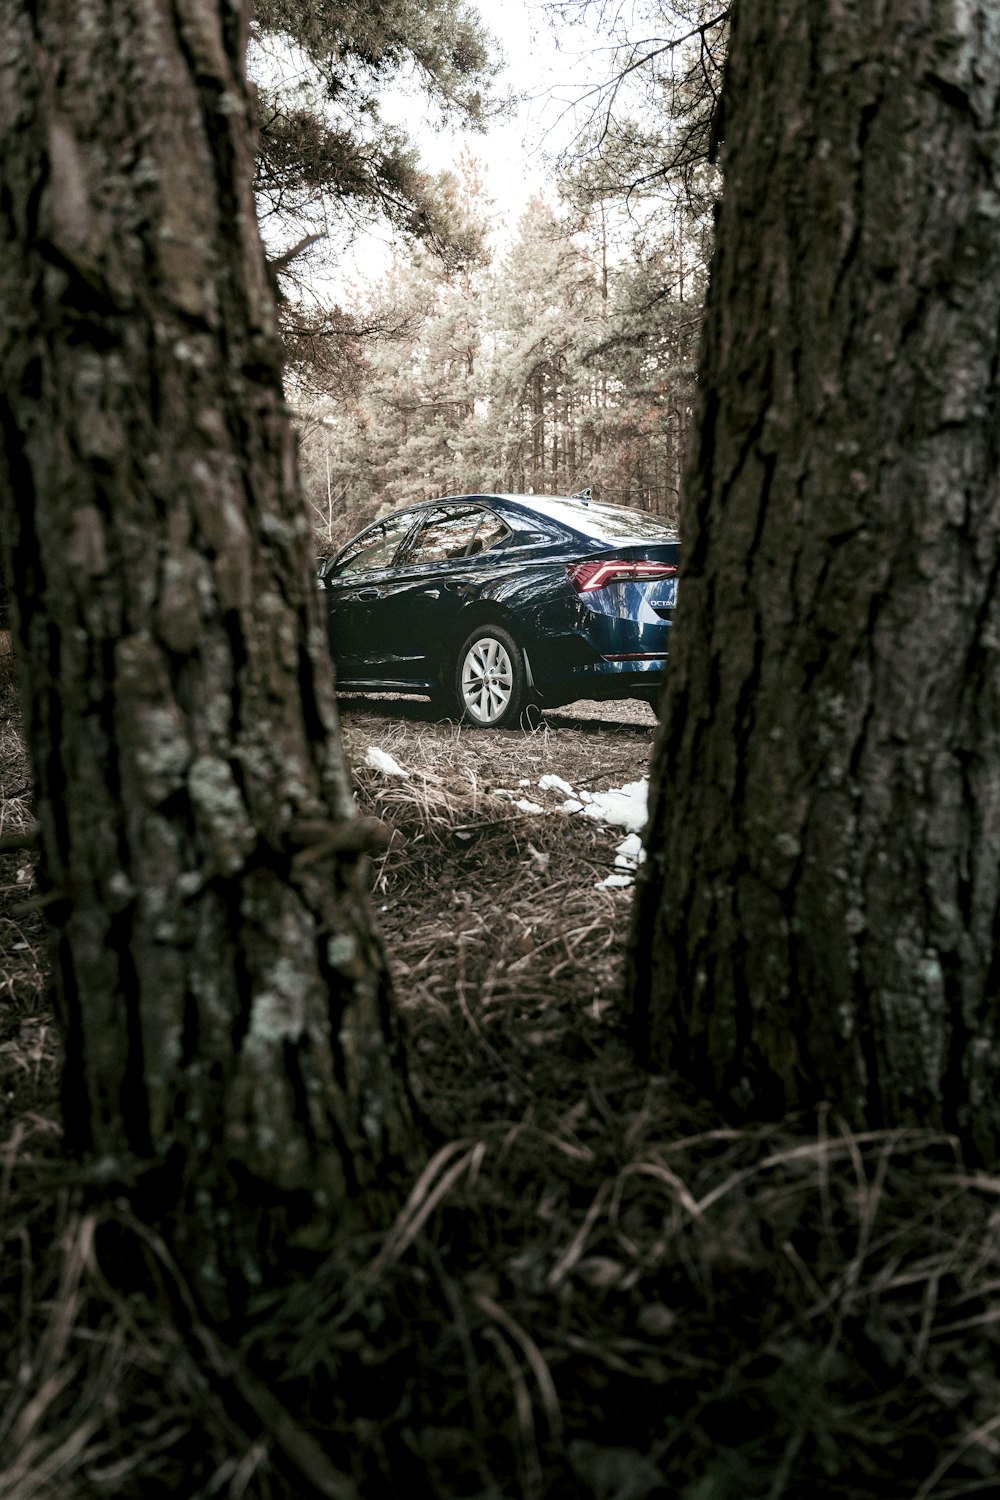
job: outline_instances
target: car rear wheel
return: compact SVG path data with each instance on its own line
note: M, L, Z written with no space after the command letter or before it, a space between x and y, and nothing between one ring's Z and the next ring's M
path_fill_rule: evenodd
M456 676L456 689L459 708L465 721L480 727L501 728L519 727L523 710L528 706L529 695L523 651L508 631L497 625L484 625L472 632L459 654Z

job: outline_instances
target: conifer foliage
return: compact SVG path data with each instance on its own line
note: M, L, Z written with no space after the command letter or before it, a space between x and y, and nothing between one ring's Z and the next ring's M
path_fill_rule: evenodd
M302 418L305 470L322 547L327 551L360 523L392 505L425 495L473 491L570 492L587 485L604 499L676 517L692 402L717 173L711 160L721 66L728 34L728 7L719 3L682 6L665 18L656 6L632 5L626 15L583 0L554 8L562 25L594 24L607 49L594 63L601 82L579 102L582 127L560 163L550 191L530 201L508 243L499 242L480 168L468 153L434 184L447 232L404 247L381 281L356 287L350 297L353 323L375 337L334 346L350 355L349 368L334 366L292 341L292 390Z
M426 250L397 260L380 283L359 293L360 317L373 326L394 316L399 330L367 346L363 378L305 405L303 439L306 478L323 544L329 546L381 509L418 497L476 491L571 492L587 484L605 499L673 517L689 416L703 288L702 264L678 236L660 240L644 255L634 246L610 253L602 211L558 208L540 196L530 202L508 251L450 268ZM474 224L479 185L474 162L465 162L459 192L470 227ZM690 258L683 294L677 288L677 262Z

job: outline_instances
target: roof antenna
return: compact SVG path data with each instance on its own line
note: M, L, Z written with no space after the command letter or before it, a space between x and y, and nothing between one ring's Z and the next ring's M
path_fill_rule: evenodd
M572 497L580 500L586 504L589 503L592 497L592 490L589 486L579 492L576 492Z

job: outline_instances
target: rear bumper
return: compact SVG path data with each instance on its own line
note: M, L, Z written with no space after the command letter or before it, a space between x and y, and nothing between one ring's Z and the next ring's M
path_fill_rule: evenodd
M542 700L553 705L578 699L609 699L656 694L665 672L671 623L658 618L648 623L586 611L582 619L578 611L570 629L551 631L528 645L529 665L534 685Z
M534 681L544 706L554 707L581 699L603 701L635 697L646 699L657 696L664 677L667 659L665 655L640 659L612 660L601 658L566 672Z

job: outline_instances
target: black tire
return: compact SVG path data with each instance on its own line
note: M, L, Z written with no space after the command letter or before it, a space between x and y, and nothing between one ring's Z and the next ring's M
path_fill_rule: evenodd
M455 674L455 694L463 722L484 728L518 728L530 698L523 650L508 631L499 625L482 625L472 632L459 653Z

